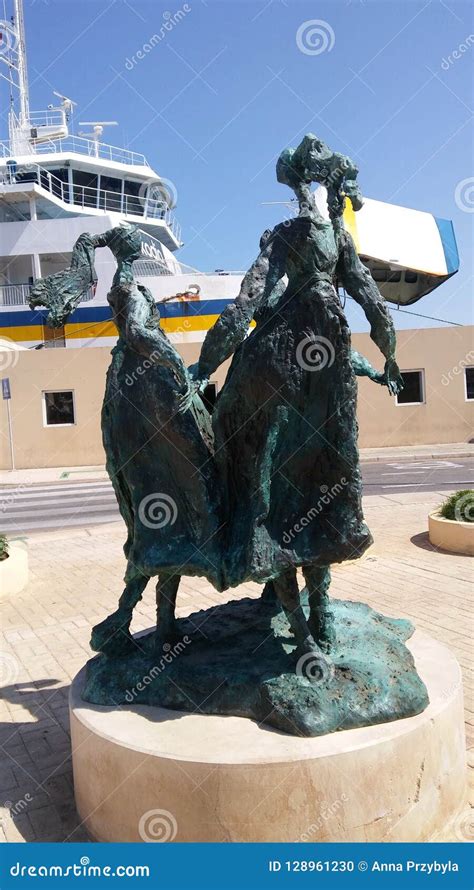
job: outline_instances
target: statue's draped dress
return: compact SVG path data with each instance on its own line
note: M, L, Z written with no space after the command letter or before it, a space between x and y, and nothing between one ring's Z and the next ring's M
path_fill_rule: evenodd
M288 285L275 304L263 311L256 327L238 348L213 416L216 452L225 502L224 513L227 519L223 557L227 583L234 586L248 579L267 581L292 566L327 565L360 556L372 540L363 519L357 437L356 403L357 387L351 361L351 341L349 328L333 282L339 256L332 225L320 219L298 217L281 235L291 244L286 265ZM318 350L322 359L319 364L313 360Z
M191 407L182 414L179 410L179 385L175 371L181 365L181 359L159 325L153 302L146 298L134 284L112 289L109 297L120 335L112 354L112 361L108 371L102 415L103 441L107 459L107 466L128 531L125 553L132 571L151 576L166 572L179 575L206 576L218 589L222 588L219 542L219 492L215 468L209 444L212 434L209 417L199 396L195 394ZM140 351L142 343L146 343L148 355ZM128 335L133 329L133 339Z

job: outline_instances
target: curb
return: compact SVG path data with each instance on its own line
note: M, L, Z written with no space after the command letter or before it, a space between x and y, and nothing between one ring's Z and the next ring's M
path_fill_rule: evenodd
M401 455L366 456L362 454L358 455L361 463L378 462L386 462L396 461L398 462L409 461L413 462L417 460L422 461L427 459L430 460L434 459L441 460L452 460L464 458L474 457L474 450L452 453L435 453L415 454L411 455L405 453Z

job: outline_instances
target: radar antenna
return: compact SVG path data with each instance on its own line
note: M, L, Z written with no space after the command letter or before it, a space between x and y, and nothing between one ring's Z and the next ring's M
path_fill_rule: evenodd
M53 90L53 94L61 100L61 104L63 108L67 118L69 118L69 116L72 112L73 108L77 106L77 103L72 100L68 97L59 93L59 92Z
M79 132L80 136L91 139L95 145L94 152L96 157L99 157L99 151L100 139L103 133L105 126L118 126L118 121L90 121L84 122L79 122L79 126L89 126L93 127L92 132Z

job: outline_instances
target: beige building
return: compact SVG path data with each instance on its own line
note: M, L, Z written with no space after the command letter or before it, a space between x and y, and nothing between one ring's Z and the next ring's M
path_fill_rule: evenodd
M80 349L42 349L0 354L0 377L9 379L11 395L10 408L16 469L24 468L99 465L105 463L101 440L100 417L106 371L110 361L110 347ZM386 389L366 379L359 379L358 411L361 447L374 447L470 441L474 436L473 421L474 387L474 344L472 327L444 327L399 331L397 352L400 369L405 373L406 389L399 399L390 398ZM0 408L1 425L0 468L7 469L11 467L7 402L3 399ZM368 334L354 334L353 346L380 369L384 363ZM178 346L187 365L197 360L200 343ZM225 377L225 365L214 375L217 388L221 386Z

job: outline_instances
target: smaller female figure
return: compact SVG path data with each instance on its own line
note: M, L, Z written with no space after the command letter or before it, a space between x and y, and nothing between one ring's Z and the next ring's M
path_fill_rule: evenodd
M108 372L102 414L102 428L107 467L128 532L124 549L127 560L126 585L116 611L92 630L92 649L116 655L133 645L130 627L133 609L140 599L150 578L157 575L157 631L160 642L173 635L175 602L181 574L206 577L217 589L222 589L218 538L219 491L212 451L212 430L207 412L191 381L181 358L160 327L158 314L152 294L133 279L132 263L142 254L140 237L135 227L124 225L97 236L82 235L73 253L74 268L61 273L62 279L49 285L47 278L38 298L43 306L51 292L57 318L62 317L57 292L67 294L68 301L77 297L76 288L85 288L88 277L94 279L93 264L94 252L97 247L109 247L119 263L108 298L119 334ZM83 254L85 240L89 251L86 263ZM77 279L76 266L82 271ZM75 250L81 254L77 263Z

